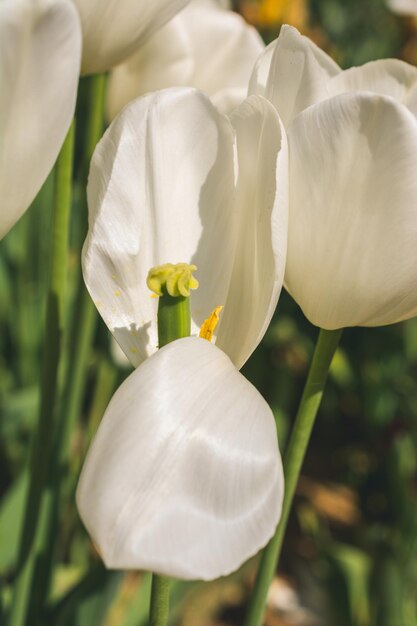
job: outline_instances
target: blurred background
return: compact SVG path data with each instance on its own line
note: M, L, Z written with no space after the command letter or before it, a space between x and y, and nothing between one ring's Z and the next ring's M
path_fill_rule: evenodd
M289 524L281 564L269 593L266 626L417 626L417 318L400 325L375 329L350 329L345 332L332 367L330 378L303 470ZM7 604L14 571L27 476L25 470L31 432L36 418L45 301L46 267L52 186L49 178L31 210L0 244L0 574L2 581L2 603ZM113 358L109 334L100 318L92 316L93 348L88 357L88 375L66 394L66 380L77 375L70 367L72 350L83 350L69 339L60 378L63 392L60 412L71 412L67 444L60 469L64 477L55 532L56 568L45 626L140 626L146 623L150 576L105 572L78 518L74 504L74 491L79 470L91 437L115 388L129 372ZM267 43L277 36L281 23L291 23L328 52L343 68L381 57L399 57L417 65L417 20L392 14L381 0L244 0L234 2L234 9L255 25ZM283 451L304 383L317 333L284 292L266 338L242 371L262 393L273 409ZM241 626L258 561L255 557L233 576L208 584L174 582L172 593L172 626ZM69 328L78 325L79 269L79 234L85 227L86 211L83 179L86 165L80 158L75 172L76 182L73 212ZM83 102L89 86L89 79L82 79L76 145L81 150L83 139Z

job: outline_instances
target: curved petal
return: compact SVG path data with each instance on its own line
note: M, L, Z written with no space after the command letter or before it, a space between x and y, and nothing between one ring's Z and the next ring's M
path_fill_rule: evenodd
M256 30L245 23L241 17L230 11L225 11L213 5L194 1L163 28L156 33L125 63L114 69L111 75L108 93L108 108L111 119L131 100L148 92L172 86L187 85L196 87L220 102L222 112L228 112L237 106L246 96L248 82L255 60L264 47L262 40Z
M267 404L256 390L235 368L225 354L204 340L190 337L168 344L135 370L113 396L84 464L77 492L77 504L82 518L108 567L122 569L144 569L184 579L212 579L232 572L264 545L272 535L280 515L283 492L283 476L273 415Z
M249 80L249 84L248 93L252 95L258 95L265 96L268 79L272 60L276 46L277 40L275 40L270 43L258 57Z
M77 6L80 14L83 34L83 48L82 71L86 74L105 71L122 62L150 37L157 30L166 23L190 1L188 0L135 0L107 0L103 8L103 0L73 0Z
M409 91L407 95L406 101L404 103L407 107L413 114L416 118L417 116L417 84L415 84Z
M114 68L110 75L107 93L107 110L109 119L113 119L121 110L124 106L134 99L149 92L168 87L191 84L194 68L194 63L191 46L186 26L182 15L187 9L186 9L170 21L150 38L124 63Z
M290 215L288 249L285 284L310 321L317 325L329 329L360 325L373 326L389 324L417 315L417 160L417 121L409 111L390 98L368 94L349 94L336 97L309 109L298 116L289 130L290 160Z
M236 249L234 255L234 263L227 297L219 326L216 344L228 354L237 367L241 367L262 339L274 312L282 286L284 276L287 242L288 214L288 151L285 131L273 106L260 96L251 96L230 117L236 132L238 174L236 203L239 223Z
M389 96L407 105L410 96L416 86L417 80L417 68L400 60L394 59L382 59L370 62L360 67L354 67L344 71L333 77L329 82L329 96L352 92L366 91Z
M104 320L133 364L137 365L157 348L156 316L157 300L152 297L146 285L146 278L149 268L166 263L188 262L197 265L200 289L193 293L191 301L192 333L198 333L199 326L215 307L225 302L232 266L236 235L236 214L233 210L235 187L233 130L227 118L220 115L204 95L189 88L177 88L151 94L135 101L125 108L112 124L97 147L92 160L88 186L89 232L83 251L83 268L85 282Z
M388 0L388 5L392 11L400 13L414 15L412 14L417 14L417 0Z
M4 236L30 205L50 171L58 154L74 114L81 54L81 35L78 17L75 9L69 0L3 0L0 4L0 128L0 193L2 200L0 219L0 237Z
M338 65L325 53L306 37L302 36L294 27L284 25L277 40L268 46L263 55L258 61L251 79L249 93L258 93L263 95L275 105L285 126L289 124L296 115L307 107L328 97L328 83L330 78L337 75L341 71Z
M226 11L196 3L192 3L181 15L186 25L192 48L194 60L194 72L192 85L212 96L225 89L233 90L244 89L246 94L248 84L253 67L258 56L263 50L265 46L256 29L246 23L242 17L231 11Z
M211 96L211 100L215 106L221 113L225 114L229 114L245 100L247 96L247 85L243 88L226 88L222 90L217 91L214 95Z

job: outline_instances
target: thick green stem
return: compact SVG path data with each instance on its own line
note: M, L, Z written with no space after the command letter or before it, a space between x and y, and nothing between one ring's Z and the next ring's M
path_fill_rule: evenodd
M168 623L169 605L170 583L169 579L165 577L153 574L152 581L149 620L149 626L164 626Z
M71 333L71 346L67 379L68 383L64 397L65 398L62 419L64 423L60 446L63 459L68 455L69 441L76 420L79 416L84 395L87 378L86 374L91 347L97 320L97 312L79 273L79 285ZM85 186L87 178L89 164L95 148L102 134L104 125L104 100L106 84L106 76L102 74L91 77L87 126L87 132L84 156L83 177ZM87 227L87 207L85 206L81 221L82 225L81 239L85 239Z
M189 298L183 296L173 297L166 293L159 298L158 315L158 338L159 348L177 339L189 336L191 327L191 319L189 302Z
M58 426L55 436L52 456L49 467L49 484L42 503L41 522L37 540L37 556L36 573L28 615L30 626L36 626L42 622L42 615L48 594L52 575L54 550L58 527L58 517L62 483L67 475L69 464L68 460L71 436L73 432L75 423L80 413L87 378L86 373L91 344L97 318L95 308L82 283L79 271L80 285L76 310L70 334L70 355ZM102 132L105 82L105 75L98 75L90 78L90 106L87 124L87 135L85 148L83 173L85 177L84 188L86 181L89 161ZM82 215L83 229L82 237L85 237L86 217Z
M189 297L181 296L172 297L164 290L163 295L159 297L158 308L158 340L160 348L169 343L177 339L190 335L190 329L191 321ZM149 626L164 626L168 623L169 605L170 581L166 577L153 574L152 581L149 620Z
M280 555L284 536L297 483L315 420L321 401L330 365L339 342L342 330L329 331L321 330L319 336L307 380L296 417L287 451L284 460L285 490L282 513L280 521L274 536L263 552L248 610L245 626L261 626L263 618L268 590L276 570Z
M58 369L61 353L64 323L65 295L67 268L69 219L71 202L71 188L74 134L74 127L71 126L57 162L53 222L51 237L50 275L47 302L45 340L41 384L41 399L37 427L32 444L30 462L30 482L27 499L18 559L17 572L9 624L13 626L25 626L36 555L35 541L39 520L41 498L47 479L47 470L51 452L58 382Z
M94 152L95 148L103 133L104 118L105 96L107 79L106 74L96 74L90 78L90 85L89 106L86 136L86 142L84 156L84 173L86 178L88 172L89 164Z

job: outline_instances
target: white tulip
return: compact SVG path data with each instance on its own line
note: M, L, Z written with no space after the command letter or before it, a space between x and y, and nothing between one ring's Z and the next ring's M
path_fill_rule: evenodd
M118 389L110 403L85 461L77 492L77 503L81 516L107 567L121 569L143 569L184 579L211 579L230 573L267 543L273 533L280 515L283 495L283 475L273 415L267 404L253 386L242 376L223 352L202 338L189 337L168 344L136 369Z
M123 61L150 37L153 33L165 24L190 1L188 0L73 0L79 10L83 35L83 46L82 73L87 74L105 71Z
M255 61L265 46L256 30L250 26L238 15L230 11L223 10L213 2L194 1L151 38L125 63L113 69L110 77L108 93L108 113L111 120L129 102L140 95L170 86L189 85L195 87L207 93L222 113L229 112L244 100L247 94L248 83Z
M417 69L401 61L390 59L371 62L363 66L343 71L323 52L294 29L287 26L260 58L251 80L251 92L264 94L275 106L287 126L290 157L290 202L288 252L285 279L285 286L311 321L322 328L333 329L349 326L373 326L389 324L415 316L417 312L417 75Z
M388 0L387 4L391 10L397 13L413 15L417 15L417 0Z
M70 0L0 0L0 193L1 201L0 224L0 237L4 236L28 208L48 175L56 159L70 125L75 108L81 53L81 35L78 15Z
M130 360L135 366L157 350L157 300L151 297L145 282L149 268L168 263L192 263L197 265L200 287L191 297L192 335L198 335L201 324L218 305L224 306L215 337L216 344L227 353L239 369L261 340L274 311L282 285L286 253L288 201L287 196L288 175L286 137L274 108L262 97L250 97L229 117L220 114L205 95L191 88L174 88L151 94L133 102L114 120L96 149L92 161L88 185L89 231L83 251L83 268L85 283L105 322Z

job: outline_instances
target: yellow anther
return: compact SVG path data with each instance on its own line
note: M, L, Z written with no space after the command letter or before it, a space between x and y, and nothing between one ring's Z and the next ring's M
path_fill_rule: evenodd
M149 271L147 279L147 285L149 289L159 296L163 296L164 291L173 297L178 297L180 296L189 297L190 291L198 288L199 283L192 273L197 270L197 266L184 263L173 264L170 263L154 267Z
M211 341L213 336L214 331L218 323L219 319L219 315L224 306L217 306L207 319L203 323L200 330L199 336L204 339Z

